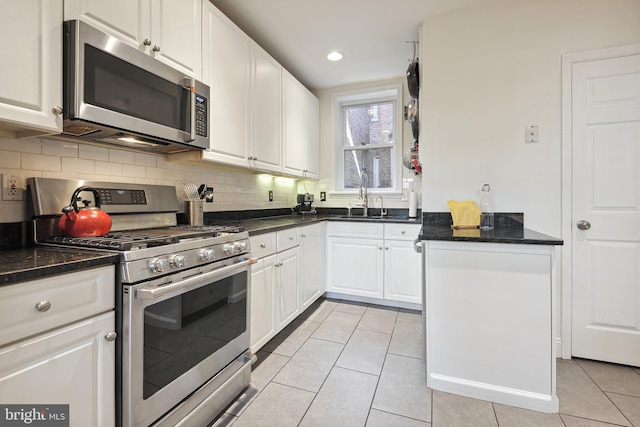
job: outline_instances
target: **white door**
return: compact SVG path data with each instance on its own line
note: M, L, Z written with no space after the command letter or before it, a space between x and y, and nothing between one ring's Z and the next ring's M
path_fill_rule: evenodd
M250 340L251 351L255 353L276 334L277 330L276 317L276 304L275 275L274 270L277 256L273 255L258 260L251 268L251 273Z
M415 250L413 241L397 240L385 240L384 279L384 299L389 300L421 304L421 259L419 254Z
M640 55L573 64L572 73L572 327L572 355L582 357L631 365L640 366Z
M277 280L277 312L278 330L281 330L297 317L300 312L299 277L299 247L295 247L277 254L276 272Z

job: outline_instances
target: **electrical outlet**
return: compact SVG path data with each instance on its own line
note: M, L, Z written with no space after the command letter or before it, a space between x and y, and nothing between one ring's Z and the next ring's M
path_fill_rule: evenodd
M5 174L2 177L2 199L6 201L20 201L24 198L22 185L23 178L21 175Z
M320 193L320 201L326 201L326 192L322 191Z
M274 197L273 195L273 191L271 190L269 190L268 195L269 201L272 202Z
M525 136L525 142L528 143L537 143L539 140L538 133L539 135L539 126L537 125L528 125L527 127L526 125Z

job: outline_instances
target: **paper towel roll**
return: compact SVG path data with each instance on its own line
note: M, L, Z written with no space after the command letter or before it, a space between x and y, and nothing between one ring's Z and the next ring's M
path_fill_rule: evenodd
M416 192L412 190L409 194L409 217L414 219L417 215L417 208L418 196Z

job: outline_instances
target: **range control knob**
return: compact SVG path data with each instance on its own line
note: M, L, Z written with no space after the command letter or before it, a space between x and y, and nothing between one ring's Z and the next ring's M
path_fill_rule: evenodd
M225 244L223 247L223 253L226 255L232 255L236 253L236 247L234 243L228 243L230 244Z
M210 248L205 248L207 249L201 249L199 255L199 259L204 262L213 261L215 257L215 252L214 250Z
M165 258L156 258L152 260L151 260L149 264L149 267L150 271L157 273L161 273L166 271L169 267L169 263L167 259Z
M247 249L247 244L245 241L241 241L236 243L236 248L238 253L245 252Z
M169 260L170 264L172 268L182 268L186 266L186 260L185 256L181 255L173 255Z

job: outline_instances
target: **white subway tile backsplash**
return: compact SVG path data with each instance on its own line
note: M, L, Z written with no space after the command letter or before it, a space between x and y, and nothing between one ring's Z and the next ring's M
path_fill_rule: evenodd
M78 158L78 145L77 143L60 140L52 140L42 139L42 154L55 155L63 157L69 157Z
M57 156L53 156L38 154L26 153L22 153L21 158L20 169L26 169L59 172L61 171L61 159Z
M139 178L146 177L146 167L142 166L126 164L122 164L122 175L126 177Z
M67 179L79 179L79 177L77 173L73 173L53 172L43 171L41 175L42 177L46 178Z
M41 154L41 139L23 139L19 140L0 137L0 149L10 151L14 151L32 153Z
M109 155L109 149L107 148L94 146L90 145L82 144L79 147L79 158L87 159L96 160L107 162L110 160Z
M11 168L20 169L20 153L16 152L0 150L0 168Z
M156 165L158 168L167 169L176 169L176 163L169 162L163 157L157 157L156 160Z
M157 184L157 180L153 179L145 178L134 178L134 183L145 184Z
M156 160L157 156L152 155L148 154L138 153L134 153L134 163L137 165L156 167Z
M62 168L62 172L69 172L83 174L81 173L91 174L95 174L95 162L92 160L73 158L61 157Z
M134 157L134 153L132 152L108 148L109 154L109 161L117 163L130 164L135 164Z
M95 161L95 173L99 175L122 175L123 169L123 165L118 163L113 163L101 161Z
M160 179L166 179L167 173L166 169L162 169L154 167L147 167L146 170L146 176L147 178Z

